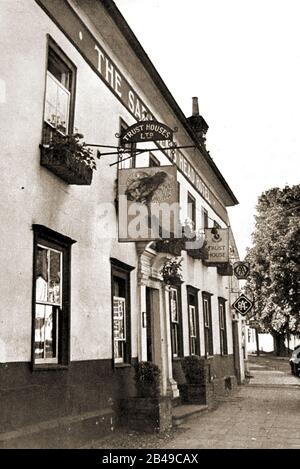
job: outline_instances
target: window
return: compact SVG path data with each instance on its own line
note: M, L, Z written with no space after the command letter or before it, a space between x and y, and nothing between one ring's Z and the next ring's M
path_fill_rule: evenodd
M68 365L69 355L70 290L70 249L71 245L74 241L47 228L40 225L33 225L34 235L34 271L33 294L33 366L46 365Z
M204 292L203 293L203 306L204 328L205 348L205 352L206 356L212 356L213 354L213 346L212 327L212 323L211 302L211 294Z
M149 167L156 167L160 166L160 163L158 159L150 152L149 155Z
M115 259L111 259L112 277L112 313L113 335L113 350L114 364L118 365L119 364L130 363L131 356L130 329L130 272L133 268Z
M127 152L119 155L119 169L135 168L136 164L136 158L135 153L136 147L136 143L130 143L123 145L123 147ZM120 119L120 134L121 136L122 132L128 128L128 126L124 120Z
M227 355L228 351L227 340L226 317L226 311L225 302L226 300L222 298L218 298L219 308L219 316L220 336L220 351L221 355Z
M171 288L169 294L170 307L171 327L171 335L172 353L174 358L181 356L181 348L182 350L181 340L180 314L178 295L178 290L174 288Z
M188 196L187 205L188 203L187 212L188 218L192 223L192 227L194 231L196 228L196 201L194 197L188 192Z
M54 131L66 135L72 132L74 109L75 83L76 68L69 60L51 38L49 38L47 71L46 78L45 106L44 111L44 142L50 140Z
M200 355L199 327L198 310L197 291L198 290L194 288L189 286L187 287L188 307L189 328L190 344L190 355Z
M201 212L202 218L202 228L204 229L209 227L208 218L208 213L206 209L202 207L202 214Z

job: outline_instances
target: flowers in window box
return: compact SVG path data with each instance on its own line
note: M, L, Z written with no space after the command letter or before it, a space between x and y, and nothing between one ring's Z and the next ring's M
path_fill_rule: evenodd
M164 263L162 268L160 272L162 275L164 283L168 285L179 285L183 283L183 280L181 272L182 268L182 258L178 259L179 258L173 258L175 259L168 258Z
M41 145L41 164L46 167L69 184L86 185L90 185L92 180L93 170L96 170L96 163L91 149L87 147L85 143L81 141L83 139L83 135L79 133L65 136L57 132L52 135L50 143Z

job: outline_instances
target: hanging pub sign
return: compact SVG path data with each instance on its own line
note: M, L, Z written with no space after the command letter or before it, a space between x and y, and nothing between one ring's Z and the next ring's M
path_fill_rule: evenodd
M128 127L121 132L120 138L120 142L121 146L131 143L143 142L154 141L173 140L173 130L165 124L152 120L146 120L133 124L132 126Z
M208 257L204 264L214 264L225 263L229 262L229 229L214 228L210 228L205 230L205 234L206 248L208 252Z
M118 218L119 242L151 241L161 239L168 239L176 233L181 233L181 227L179 226L178 201L177 169L175 165L141 168L119 169L118 174Z

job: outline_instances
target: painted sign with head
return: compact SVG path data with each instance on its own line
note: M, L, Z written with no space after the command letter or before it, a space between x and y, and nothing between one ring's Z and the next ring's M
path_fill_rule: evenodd
M141 168L120 169L118 173L118 179L119 241L127 242L132 241L150 241L164 238L169 239L170 235L179 232L178 201L177 170L175 165L165 166Z

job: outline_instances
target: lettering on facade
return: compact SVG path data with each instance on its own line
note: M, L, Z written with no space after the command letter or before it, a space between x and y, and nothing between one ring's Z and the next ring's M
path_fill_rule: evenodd
M155 121L144 121L133 125L128 128L124 129L120 137L121 139L121 146L128 143L139 142L154 141L173 140L173 131L169 127L162 123Z
M72 8L68 3L61 0L35 0L49 15L53 20L64 32L69 39L79 51L88 63L118 98L137 121L141 121L146 115L149 120L153 120L154 117L152 113L126 79L124 75L114 63L92 34L86 27ZM177 166L180 170L201 195L213 208L218 213L221 218L226 219L226 212L218 200L211 192L195 169L184 156L180 150L174 150L172 159L167 150L163 150L167 142L162 140L160 143L156 143Z

